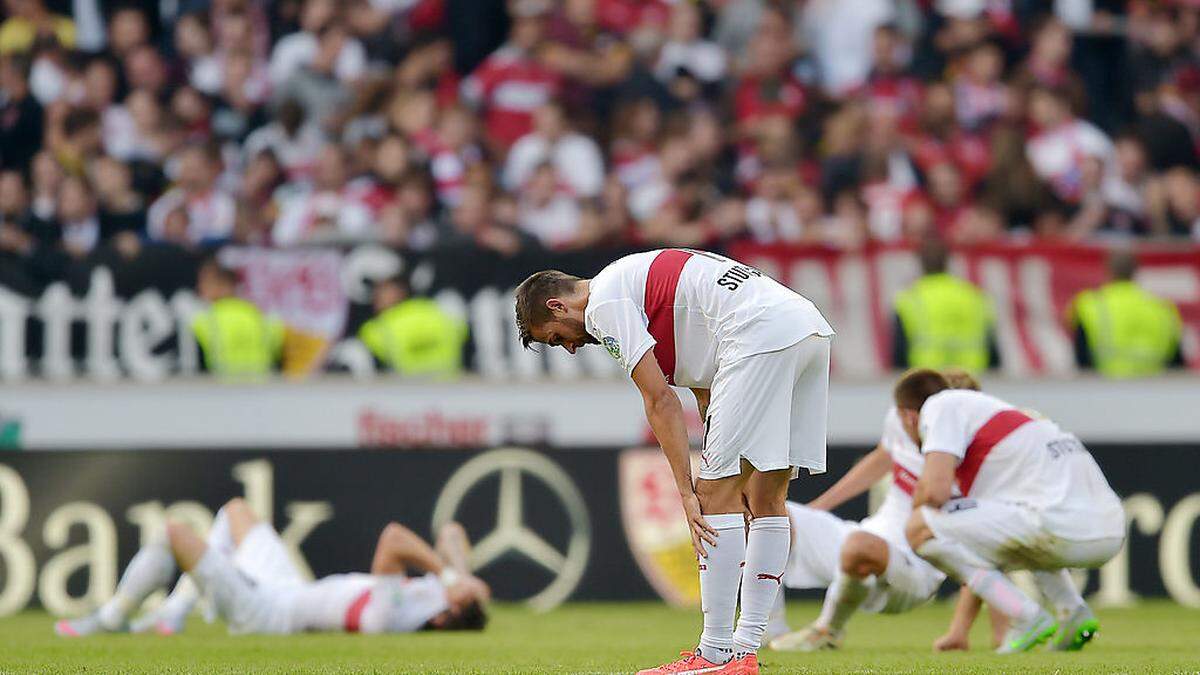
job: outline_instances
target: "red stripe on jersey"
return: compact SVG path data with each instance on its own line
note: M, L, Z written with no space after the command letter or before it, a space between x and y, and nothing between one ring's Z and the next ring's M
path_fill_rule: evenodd
M918 480L918 476L897 463L893 462L893 482L898 488L909 496L913 495Z
M370 598L371 590L367 589L360 594L351 604L347 609L344 621L344 627L347 632L355 633L359 632L361 625L361 618L364 610Z
M648 321L648 331L655 340L654 355L669 384L673 385L676 361L675 327L674 308L678 282L684 266L693 254L685 251L670 249L659 253L649 266L645 289L644 306Z
M997 413L984 424L977 432L967 448L963 459L957 468L955 473L962 495L967 497L984 461L994 447L1017 429L1033 419L1019 410L1009 409Z

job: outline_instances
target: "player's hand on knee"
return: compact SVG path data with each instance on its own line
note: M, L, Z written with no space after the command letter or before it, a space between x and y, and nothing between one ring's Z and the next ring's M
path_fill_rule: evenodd
M933 644L933 648L935 652L958 651L967 651L969 648L969 640L967 635L950 632L936 639Z
M694 492L681 497L691 536L694 549L699 558L706 558L708 554L703 544L716 545L717 532L707 521L703 516L697 495Z

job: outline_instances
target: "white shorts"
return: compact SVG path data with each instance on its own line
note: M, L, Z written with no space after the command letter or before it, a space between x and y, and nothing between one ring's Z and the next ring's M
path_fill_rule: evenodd
M787 588L828 588L833 582L840 566L840 550L845 539L852 531L863 530L859 523L843 520L828 512L816 510L790 502L787 506L792 525L792 544L783 582ZM860 609L867 612L898 613L910 610L927 602L932 598L945 578L943 574L906 547L880 537L887 543L889 551L889 566L899 563L907 566L910 571L892 580L877 578Z
M1002 570L1028 569L1033 570L1052 570L1066 568L1094 568L1102 565L1118 553L1124 542L1124 537L1100 537L1088 540L1068 539L1060 536L1045 525L1039 513L1034 509L1025 505L989 499L959 498L950 500L939 509L926 506L921 507L922 517L935 537L960 543L990 566Z
M249 531L230 558L211 546L191 573L200 588L210 596L219 616L226 620L232 633L285 634L294 632L293 605L304 579L292 561L279 535L267 523L259 523Z
M719 367L713 381L707 415L699 478L710 480L737 475L741 472L741 460L745 459L758 471L805 468L814 473L825 472L830 338L812 335L791 346L772 352L752 355Z

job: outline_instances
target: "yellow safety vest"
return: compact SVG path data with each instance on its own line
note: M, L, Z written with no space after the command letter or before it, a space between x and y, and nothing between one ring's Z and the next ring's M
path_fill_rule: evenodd
M386 310L360 327L359 338L380 361L397 372L407 375L454 375L462 371L463 346L467 338L467 326L463 321L444 312L433 299L415 298L400 303Z
M193 331L202 351L209 371L220 376L260 376L270 372L280 353L284 337L284 326L280 321L266 317L253 303L233 297L216 301L210 309L196 316L192 324Z
M1171 303L1146 292L1131 281L1113 281L1099 288L1081 292L1071 304L1071 322L1082 327L1096 369L1105 376L1121 378L1150 376L1162 372L1174 354L1181 337L1181 321L1177 308Z
M908 343L908 366L934 368L958 367L973 372L985 370L989 364L988 334L992 323L992 310L988 298L973 284L947 273L939 273L922 277L896 297L896 309Z

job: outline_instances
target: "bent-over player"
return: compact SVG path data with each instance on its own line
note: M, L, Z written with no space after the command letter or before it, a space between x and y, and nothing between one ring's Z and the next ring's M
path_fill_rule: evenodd
M129 618L149 595L172 581L178 566L212 602L233 633L287 634L308 631L382 633L424 630L482 629L487 621L483 606L491 594L486 584L465 571L469 544L461 527L451 523L439 533L436 550L410 530L395 522L386 526L379 537L370 572L331 575L315 581L304 580L274 528L257 518L244 501L236 497L219 510L206 542L187 526L169 523L165 537L150 542L136 554L124 572L113 597L88 617L57 622L55 632L68 637L129 630ZM181 616L157 617L156 626L180 629L191 604L168 599ZM188 593L186 580L175 592Z
M607 266L591 280L551 270L530 275L516 290L516 318L522 342L563 346L570 354L586 344L601 344L621 365L642 394L646 416L671 467L698 557L704 628L695 652L685 652L681 659L644 673L758 673L757 654L771 610L780 591L791 539L785 503L789 483L801 467L817 473L825 469L830 326L811 302L751 267L704 251L669 249L628 255ZM691 387L706 427L699 479L693 483L682 403L670 385ZM746 535L744 507L752 518ZM740 598L741 612L735 632L734 620Z

